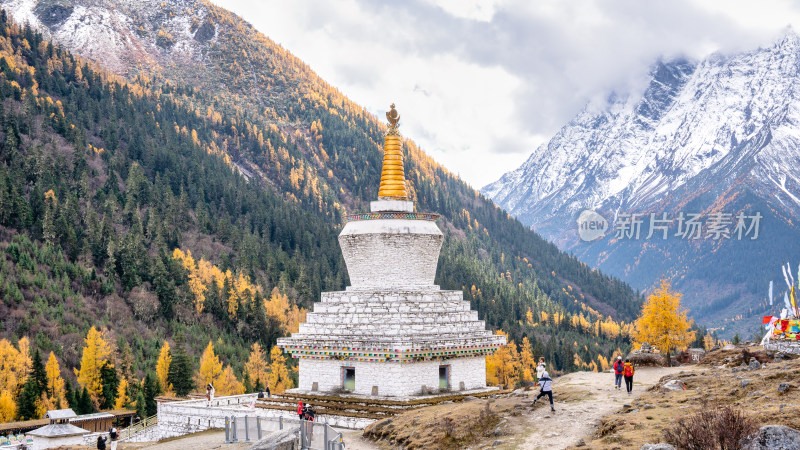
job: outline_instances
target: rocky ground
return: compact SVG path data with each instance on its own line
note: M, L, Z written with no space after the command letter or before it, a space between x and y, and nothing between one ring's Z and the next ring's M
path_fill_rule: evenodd
M700 411L727 405L731 405L747 416L753 418L758 427L765 425L783 425L800 430L800 393L798 381L800 374L800 359L774 361L759 347L740 347L732 350L717 350L710 352L700 365L693 369L675 372L666 376L657 384L616 412L604 417L598 430L585 442L591 449L616 449L639 448L645 443L663 442L663 428L672 426L675 420L682 417L689 417ZM762 360L763 364L754 359Z
M624 389L614 389L614 376L609 373L577 372L558 378L553 383L556 412L551 414L548 403L538 402L535 408L529 407L538 390L520 391L491 399L476 399L462 403L442 405L407 412L392 419L379 422L367 428L361 437L357 432L344 433L348 449L433 448L448 448L553 449L566 448L591 439L604 417L617 411L634 401L647 389L664 376L679 373L680 368L640 368L634 379L634 393L629 396Z

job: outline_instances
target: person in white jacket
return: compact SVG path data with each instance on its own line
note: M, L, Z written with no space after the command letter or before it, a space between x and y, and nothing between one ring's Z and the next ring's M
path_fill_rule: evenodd
M552 387L551 385L552 381L547 372L548 371L544 371L539 379L539 381L541 388L539 395L533 400L532 406L534 406L538 399L546 395L548 396L551 408L551 411L555 412L553 401Z
M213 385L214 384L209 383L206 388L207 390L206 395L207 399L207 403L209 407L211 406L214 398L215 393L215 389Z
M537 385L539 385L538 381L542 376L546 369L545 365L545 361L543 357L540 357L538 365L536 368L537 381Z

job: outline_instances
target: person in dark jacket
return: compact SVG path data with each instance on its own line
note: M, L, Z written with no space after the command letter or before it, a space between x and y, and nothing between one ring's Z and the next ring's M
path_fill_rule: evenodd
M613 366L615 377L615 389L621 389L621 387L623 376L623 368L624 364L621 356L618 356Z
M107 438L103 435L99 435L98 437L97 444L97 449L100 450L106 450L106 442Z
M110 446L110 450L116 450L117 448L118 443L119 439L119 434L116 428L111 428L109 432Z
M266 394L269 399L271 396L271 392L269 387L267 384L266 389Z
M532 406L534 406L538 399L546 395L549 397L550 407L551 405L551 411L555 412L553 400L552 388L551 385L552 381L547 371L544 371L539 379L539 383L541 387L540 394L533 400Z

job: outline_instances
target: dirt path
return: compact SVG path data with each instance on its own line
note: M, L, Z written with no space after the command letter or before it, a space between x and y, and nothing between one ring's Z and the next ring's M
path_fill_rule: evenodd
M645 390L656 383L660 378L671 373L686 371L686 367L678 368L638 368L634 380L633 394L627 395L623 381L622 389L618 390L614 388L614 375L608 373L578 372L555 379L553 383L556 413L551 413L545 398L540 399L535 410L528 414L526 418L517 424L514 431L526 436L522 443L509 445L508 448L555 450L565 448L577 444L579 440L594 433L601 418L618 410L625 404L630 404ZM585 395L581 400L567 403L558 402L558 390L584 391Z

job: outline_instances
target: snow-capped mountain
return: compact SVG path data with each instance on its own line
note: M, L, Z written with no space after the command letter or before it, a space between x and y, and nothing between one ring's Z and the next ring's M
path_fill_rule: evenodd
M84 0L76 1L2 0L0 4L10 12L16 21L28 24L35 29L44 33L47 37L84 57L101 63L103 67L122 75L135 75L141 68L150 71L160 69L173 64L176 58L187 61L199 61L209 44L216 40L218 29L209 11L209 6L200 0L138 1Z
M538 147L523 165L481 190L515 216L565 249L571 249L588 263L645 288L664 275L673 279L684 291L687 301L701 317L719 318L754 309L753 302L766 296L759 289L767 284L782 260L800 258L796 250L800 235L797 225L800 215L800 37L790 30L774 46L734 55L713 55L700 62L679 60L656 64L648 88L640 95L610 95L605 105L590 104L546 144ZM628 214L644 214L642 237L648 234L650 213L674 219L668 234L675 235L679 213L701 213L705 221L715 213L731 214L730 231L734 230L739 212L748 217L760 213L760 237L755 241L706 238L705 229L700 239L670 239L662 241L616 237L614 224L624 223ZM606 238L590 243L580 242L575 218L585 209L597 211L609 221L611 229ZM724 298L725 308L707 306ZM752 264L764 266L754 272ZM776 253L762 254L773 247Z

